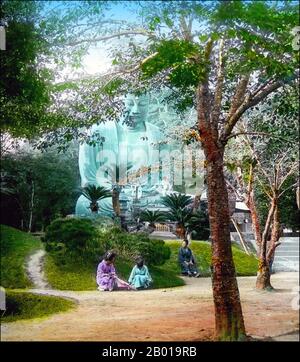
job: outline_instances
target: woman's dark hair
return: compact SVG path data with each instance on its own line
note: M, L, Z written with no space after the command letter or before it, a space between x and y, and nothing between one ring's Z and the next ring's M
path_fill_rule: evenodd
M104 256L104 260L107 261L111 261L118 255L113 251L107 251Z
M144 264L144 259L142 257L138 257L136 260L136 264L138 268L142 268Z

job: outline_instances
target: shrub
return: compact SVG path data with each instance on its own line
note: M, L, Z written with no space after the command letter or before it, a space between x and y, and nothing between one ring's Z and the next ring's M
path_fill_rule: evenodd
M123 231L117 226L104 230L103 229L98 231L98 239L102 249L108 250L109 249L114 249L119 255L128 260L132 261L139 255L143 256L148 264L155 265L162 265L166 260L170 258L171 252L169 247L161 240L149 239L148 235L144 233L139 233L131 234Z
M188 228L191 233L193 240L208 240L208 239L210 235L210 230L209 219L207 210L203 208L198 210L193 214L188 223Z
M77 262L86 262L88 259L96 262L108 249L114 249L122 258L132 261L138 256L143 256L148 264L155 265L162 265L170 256L171 252L169 247L161 240L157 240L149 239L148 235L144 233L139 233L133 234L123 231L119 226L103 227L96 227L92 220L88 219L73 218L71 219L58 219L54 221L47 227L45 236L43 240L46 242L46 250L51 253L55 260L56 264L63 265L67 263L67 258L73 259Z
M56 256L56 260L64 264L64 258L69 257L74 257L77 259L96 258L104 252L100 249L97 240L97 229L93 226L92 221L88 219L72 218L66 218L64 219L56 219L46 228L46 232L43 241L46 242L46 250Z
M146 242L141 241L137 243L137 249L140 255L142 255L145 259L148 264L153 265L162 265L166 262L165 261L169 259L171 255L171 251L169 246L165 244L166 243L162 240L149 239L149 240L150 241Z

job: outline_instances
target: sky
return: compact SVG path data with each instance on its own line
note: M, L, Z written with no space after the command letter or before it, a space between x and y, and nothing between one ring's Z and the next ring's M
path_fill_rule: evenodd
M96 46L91 46L87 54L83 58L82 67L81 71L86 75L92 75L98 73L103 73L107 72L111 64L112 60L108 55L107 47L109 46L108 42L100 44ZM109 1L111 8L107 13L107 17L111 16L112 18L120 20L126 20L133 21L136 19L136 15L133 10L128 9L129 1L114 1ZM51 1L47 7L47 11L53 8L53 9L59 6L61 9L63 2L59 1ZM63 77L70 75L71 79L74 72L69 71L71 69L66 69L62 74ZM66 6L74 4L74 1L65 1ZM134 9L135 6L133 1L130 6ZM62 81L59 78L58 81Z

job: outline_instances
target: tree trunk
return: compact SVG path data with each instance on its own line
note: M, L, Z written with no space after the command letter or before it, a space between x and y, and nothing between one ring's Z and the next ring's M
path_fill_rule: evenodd
M275 204L274 209L273 220L271 232L271 239L270 244L267 250L267 261L270 262L271 258L274 256L275 250L279 240L280 236L280 228L279 217L278 200L279 199L275 198L274 203Z
M224 175L223 164L224 148L217 145L214 139L208 135L204 142L204 148L207 164L208 207L210 223L212 243L212 277L213 291L215 310L215 327L217 339L233 341L246 339L246 335L240 299L232 253L230 237L230 222L228 196Z
M253 171L253 167L251 164L250 171L248 189L248 193L246 201L246 206L249 208L251 216L253 235L254 233L255 240L257 247L257 254L259 257L259 251L261 247L262 239L261 231L261 227L255 202L253 186L254 178Z
M115 187L112 192L112 199L113 209L117 217L121 216L120 215L120 202L119 197L120 193Z
M35 192L34 183L32 180L31 194L30 209L29 221L28 226L28 233L30 233L32 229L33 212L34 202L34 196Z
M271 290L274 288L271 286L270 277L270 271L269 264L265 261L260 260L259 262L259 266L257 278L256 283L256 288L259 289L267 290Z
M278 200L277 195L274 201L275 204L273 218L273 222L271 232L271 240L269 245L268 245L266 258L267 264L269 265L270 271L270 275L272 271L271 268L275 255L275 251L277 247L281 244L279 241L281 230L280 231L279 213Z
M275 201L273 198L266 222L265 228L263 233L262 238L261 246L259 252L259 264L256 283L256 289L264 289L269 290L273 289L270 282L270 270L269 263L267 260L267 252L268 242L270 239L270 228L276 206Z
M185 237L186 232L184 226L180 225L182 224L177 224L176 228L176 232L177 236L181 239L184 239Z
M252 228L255 239L255 240L257 247L257 253L259 256L259 252L261 245L261 228L259 219L256 207L253 196L252 194L248 199L246 203L246 206L249 208L251 216Z
M207 169L207 181L208 209L210 225L212 245L212 280L213 294L215 309L215 328L216 338L219 340L237 341L246 339L246 335L240 299L231 247L230 232L230 221L228 197L224 174L224 149L226 142L218 142L219 136L218 125L219 111L212 113L211 100L208 77L209 71L208 67L206 76L201 83L197 91L197 105L198 127L199 133L205 156L205 162ZM206 46L204 57L209 61L211 52L212 40L209 40ZM219 77L220 85L218 98L221 99L222 85L222 78ZM220 108L220 102L218 103L216 108Z
M99 208L98 202L96 201L92 201L90 204L90 208L93 214L98 214Z

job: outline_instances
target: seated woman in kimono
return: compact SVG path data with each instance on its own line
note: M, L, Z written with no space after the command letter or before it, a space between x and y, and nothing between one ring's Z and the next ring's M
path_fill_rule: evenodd
M130 285L136 289L141 289L148 288L152 282L152 279L150 275L147 267L144 263L144 259L140 257L140 258L137 259L136 264L133 268L128 281Z
M181 267L181 272L183 275L187 275L191 277L193 276L195 277L199 277L200 275L199 271L196 265L195 259L191 250L188 246L188 241L184 240L180 249L179 250L178 257L178 261Z
M96 279L98 286L98 290L102 291L125 290L132 290L133 288L126 282L118 278L114 265L115 259L117 254L111 251L108 251L105 255L103 260L99 264L97 270L97 275Z

